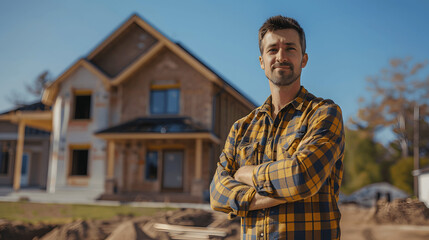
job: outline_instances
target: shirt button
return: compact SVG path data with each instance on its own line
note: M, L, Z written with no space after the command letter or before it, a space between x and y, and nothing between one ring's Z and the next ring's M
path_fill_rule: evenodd
M264 235L264 233L260 233L260 237L263 237Z

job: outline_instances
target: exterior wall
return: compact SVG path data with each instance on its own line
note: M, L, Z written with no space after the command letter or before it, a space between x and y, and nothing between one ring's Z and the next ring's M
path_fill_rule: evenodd
M210 163L209 169L210 173L209 175L213 176L214 172L216 169L216 164L219 160L219 157L224 146L224 144L231 128L234 123L241 118L249 114L253 109L246 106L237 100L230 94L223 90L215 86L214 103L214 118L213 129L214 133L218 136L221 142L220 145L215 146L214 151L214 159Z
M234 122L245 116L250 113L253 109L246 106L233 97L232 95L223 90L216 88L215 97L214 96L215 102L215 106L214 129L214 133L219 136L222 143L224 143Z
M121 123L121 101L120 97L122 96L122 87L118 87L112 86L110 92L110 104L108 122L109 126L113 126Z
M8 121L0 121L0 142L2 146L4 145L8 147L9 156L8 169L7 174L0 174L0 186L12 186L13 182L13 175L15 160L15 154L16 150L18 126L15 124L11 123Z
M28 187L35 187L46 188L47 182L48 157L49 149L49 136L42 139L40 138L33 138L30 140L25 141L24 146L24 153L28 153L30 158L29 157L30 162L29 167L29 180Z
M51 165L55 162L50 173L51 184L55 183L56 188L63 188L71 186L78 186L87 187L93 189L102 189L104 185L105 172L106 146L105 141L94 137L93 133L104 128L108 127L109 93L105 90L101 80L84 68L80 67L69 78L62 82L60 90L53 108L53 132L51 160ZM88 173L88 177L70 177L71 155L70 147L74 145L89 145ZM90 119L73 119L75 90L91 91L91 114Z
M13 139L16 140L17 138L18 126L8 121L6 121L0 120L0 140L9 140Z
M4 139L0 140L0 142L3 144L1 145L6 144L8 145L9 153L9 157L8 170L7 174L3 175L2 173L0 176L0 186L12 186L13 182L13 176L15 160L15 152L17 141L15 140L2 140ZM16 135L15 138L16 140Z
M166 82L174 82L180 84L180 116L186 116L190 117L207 129L211 129L212 125L212 98L213 88L211 82L203 77L200 73L190 66L177 56L165 48L153 60L125 81L118 93L121 99L118 107L121 109L121 122L129 121L139 117L150 116L150 94L151 84L162 84Z
M425 202L426 206L429 207L429 172L427 172L420 174L418 178L419 186L419 197L420 201Z
M108 46L95 56L91 61L97 66L105 72L111 77L115 76L128 66L135 60L149 49L157 41L154 38L136 24L133 23L118 37Z

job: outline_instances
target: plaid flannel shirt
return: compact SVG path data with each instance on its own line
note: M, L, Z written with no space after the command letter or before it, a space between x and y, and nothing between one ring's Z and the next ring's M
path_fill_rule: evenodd
M333 101L316 98L302 86L297 97L280 111L274 121L271 116L271 97L261 106L257 108L245 117L235 122L228 136L210 188L211 207L215 210L228 213L231 218L237 216L241 217L242 239L340 239L340 221L341 215L337 205L343 172L344 133L341 110ZM265 209L249 211L249 205L255 194L286 200L285 204ZM245 165L257 165L253 173L253 180L254 186L249 186L237 181L233 177L238 168Z

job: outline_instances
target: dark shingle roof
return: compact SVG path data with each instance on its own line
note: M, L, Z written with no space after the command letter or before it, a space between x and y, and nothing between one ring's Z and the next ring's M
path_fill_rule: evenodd
M41 102L37 102L30 104L21 106L14 109L6 112L0 113L0 115L2 115L14 112L21 111L43 111L50 110L51 108L51 107L46 105Z
M150 117L148 118L137 118L131 121L115 126L102 130L97 132L97 134L106 133L186 133L205 132L209 132L208 130L203 128L197 124L193 122L189 117L167 117L163 118L159 117Z

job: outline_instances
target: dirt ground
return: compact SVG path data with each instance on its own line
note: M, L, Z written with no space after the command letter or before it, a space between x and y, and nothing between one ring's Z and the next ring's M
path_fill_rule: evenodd
M153 217L141 217L119 216L109 220L81 220L63 225L28 225L20 223L11 223L0 219L0 239L12 239L53 240L61 239L72 240L83 239L87 240L106 239L110 240L139 239L201 239L205 236L211 236L205 239L240 239L240 227L239 220L231 221L227 220L226 214L194 209L181 209L159 213ZM429 209L419 202L408 200L389 203L381 201L375 208L364 208L351 204L339 206L342 213L341 228L343 240L396 240L403 239L412 240L429 239ZM173 233L173 231L161 230L160 224L169 227L179 225L179 230ZM215 236L213 232L223 232L223 237Z
M342 239L347 240L405 240L422 240L429 239L429 216L422 220L422 215L427 214L427 208L418 203L419 207L415 207L416 204L397 204L395 202L376 208L364 208L353 205L340 205L340 208L342 215L341 225ZM407 209L412 210L404 213Z

